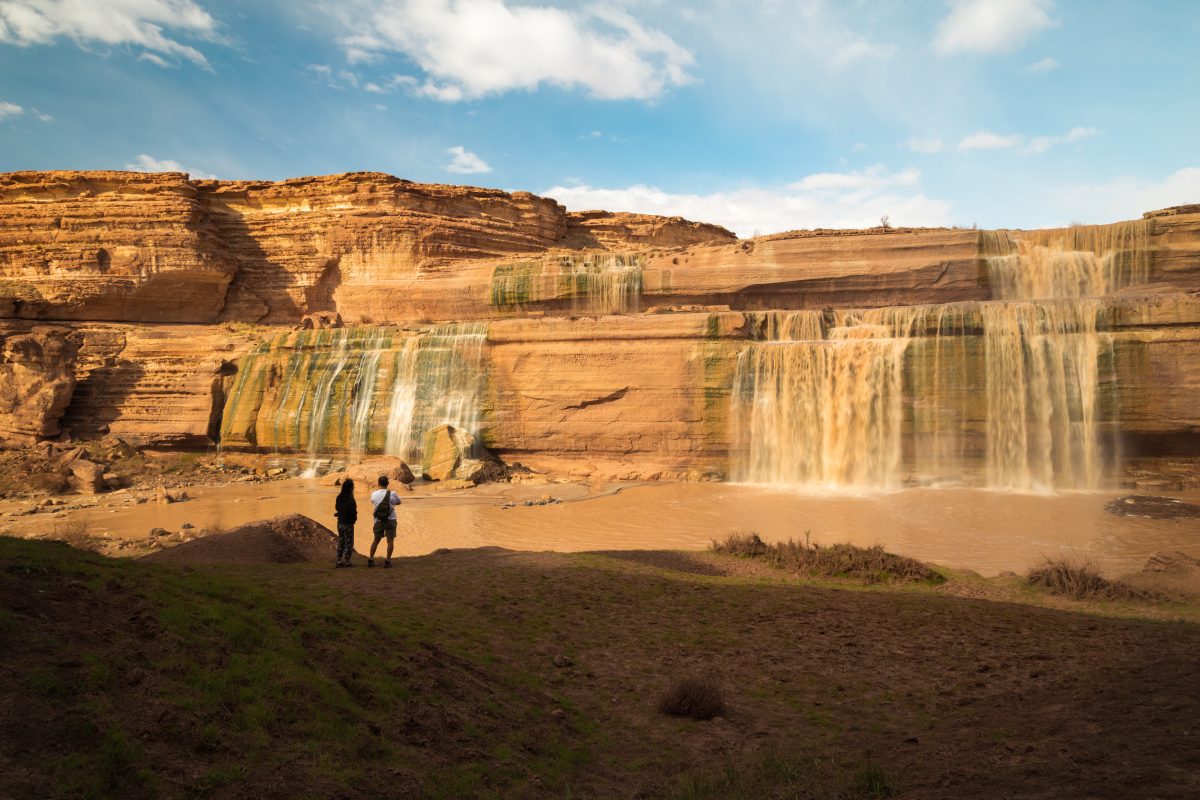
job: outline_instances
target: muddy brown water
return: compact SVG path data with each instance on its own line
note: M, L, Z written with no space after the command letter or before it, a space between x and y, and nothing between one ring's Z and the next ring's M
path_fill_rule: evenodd
M1070 554L1089 558L1110 575L1139 570L1152 552L1173 549L1200 555L1200 522L1194 519L1153 519L1113 516L1103 508L1118 492L1027 495L968 489L913 489L874 495L805 494L745 485L704 483L588 484L574 482L491 486L441 493L426 485L404 495L398 523L397 556L423 555L437 549L494 546L523 550L701 549L734 531L754 531L768 541L803 537L807 531L817 543L882 544L890 550L929 562L993 575L1006 570L1021 572L1046 557ZM0 531L22 536L59 534L74 521L86 521L88 534L120 539L143 540L154 526L177 532L185 522L198 528L231 526L288 513L302 513L334 528L333 501L337 489L314 479L297 478L276 483L189 487L190 501L168 505L134 503L129 493L98 497L91 506L70 511L0 518ZM358 550L369 548L371 521L365 491L359 491ZM529 508L519 503L548 494L565 502ZM16 511L29 503L3 503L0 510ZM1200 491L1175 495L1193 502L1200 500Z

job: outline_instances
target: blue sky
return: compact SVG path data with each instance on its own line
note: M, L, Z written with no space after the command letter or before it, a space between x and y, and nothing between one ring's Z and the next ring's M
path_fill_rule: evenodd
M197 176L268 179L372 169L419 181L484 185L551 195L570 207L676 214L723 224L744 235L807 227L871 225L886 213L893 224L1034 227L1132 218L1151 208L1200 200L1200 2L1087 0L759 0L558 2L531 0L0 0L0 169L183 169Z

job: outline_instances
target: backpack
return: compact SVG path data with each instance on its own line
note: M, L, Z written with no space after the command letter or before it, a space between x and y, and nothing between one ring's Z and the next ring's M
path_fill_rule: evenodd
M390 489L385 489L385 496L375 507L373 513L373 519L384 522L389 520L391 515L392 509L391 497L392 493Z

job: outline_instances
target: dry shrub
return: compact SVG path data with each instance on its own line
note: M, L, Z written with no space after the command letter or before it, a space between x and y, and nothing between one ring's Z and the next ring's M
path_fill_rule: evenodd
M946 578L920 561L887 552L879 544L868 548L847 544L823 546L811 542L810 533L806 532L804 541L789 540L778 544L767 544L755 533L733 533L722 542L713 542L710 549L716 553L759 558L776 567L821 577L848 577L862 580L869 583L914 582L942 583Z
M55 538L77 549L93 549L94 542L90 532L91 526L88 520L76 517L55 521Z
M725 713L725 707L723 691L719 682L707 676L690 676L676 680L660 699L659 711L667 715L686 717L697 720L708 720Z
M1152 601L1163 599L1160 594L1150 590L1141 589L1121 581L1109 581L1102 576L1092 563L1086 560L1073 560L1065 557L1054 559L1047 558L1046 563L1040 567L1030 571L1026 579L1028 585L1041 588L1054 594L1078 600L1119 600Z

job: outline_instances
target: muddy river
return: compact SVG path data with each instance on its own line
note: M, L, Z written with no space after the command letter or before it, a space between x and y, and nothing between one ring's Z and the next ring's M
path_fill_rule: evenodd
M1159 520L1113 516L1103 508L1117 493L1076 493L1042 496L963 489L912 489L877 495L804 494L753 486L707 483L601 484L555 483L491 486L440 493L427 484L404 494L399 516L398 555L421 555L439 548L494 546L523 550L700 549L733 531L756 532L768 541L810 535L818 543L881 544L893 551L936 564L972 569L989 576L1008 570L1019 572L1049 556L1071 553L1089 558L1111 575L1140 569L1150 554L1161 549L1200 553L1200 522L1194 519ZM154 526L177 532L186 522L198 528L227 528L249 521L289 513L303 513L333 528L333 499L337 489L315 479L298 478L279 482L187 488L190 500L175 504L136 503L131 492L70 501L91 503L69 511L0 518L0 531L18 535L56 534L85 521L88 534L116 539L143 539ZM365 492L361 492L357 544L364 552L370 542L370 517ZM522 502L548 495L561 503L527 506ZM0 504L0 511L17 511L29 502ZM1197 503L1200 492L1178 495Z

